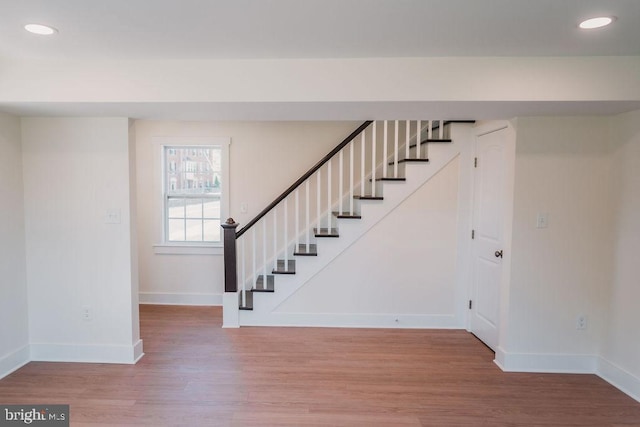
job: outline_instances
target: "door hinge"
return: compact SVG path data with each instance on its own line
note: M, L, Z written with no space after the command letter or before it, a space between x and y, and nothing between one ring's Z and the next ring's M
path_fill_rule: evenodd
M475 230L472 230L471 237L473 239L475 239Z
M474 167L477 168L478 164L478 159L476 156L474 159Z
M472 300L469 300L468 308L471 310L472 308Z

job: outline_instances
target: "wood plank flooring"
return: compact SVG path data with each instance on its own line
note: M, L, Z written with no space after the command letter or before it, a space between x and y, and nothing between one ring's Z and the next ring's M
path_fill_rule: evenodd
M71 425L79 426L386 426L640 426L640 404L593 375L525 374L501 372L492 362L493 353L465 331L304 328L255 328L221 329L221 308L215 307L141 306L141 333L146 354L137 365L78 364L33 362L0 381L0 404L67 403L71 405Z

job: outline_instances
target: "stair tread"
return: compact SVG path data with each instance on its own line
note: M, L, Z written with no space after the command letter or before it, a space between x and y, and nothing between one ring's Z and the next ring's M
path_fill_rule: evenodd
M273 275L267 275L267 279L266 288L264 286L264 275L260 275L257 279L254 288L250 292L274 292L275 288L275 281Z
M425 163L429 162L429 159L425 158L404 158L398 160L398 164L400 164L410 162L425 162ZM388 162L389 167L390 166L394 166L394 161L390 161L392 162Z
M432 139L427 139L422 141L421 144L421 145L427 143L448 143L452 142L452 139L448 138L438 139L434 138ZM415 145L416 144L412 145L415 146ZM411 145L410 148L412 147Z
M315 237L339 237L338 230L337 228L333 228L329 229L325 228L320 228L319 230L315 228L313 229L314 231Z
M317 256L317 245L315 244L310 244L308 245L304 244L299 244L297 248L295 250L293 255L296 256Z
M358 195L354 196L354 199L363 200L383 200L383 197L381 196L363 195Z
M242 292L239 292L239 309L242 310L253 310L253 293L251 292L245 292L246 305L244 307L242 304Z
M277 260L276 264L276 268L272 270L273 275L274 274L295 274L295 260L288 260L287 267L288 265L288 269L285 269L285 260Z
M341 219L360 219L362 218L361 215L354 213L352 216L350 213L344 212L341 214L338 212L333 212L333 215Z
M407 159L402 159L398 161L399 164L404 163L408 163L419 162L428 163L430 159L426 158L409 158ZM389 165L393 165L395 163L391 162L390 161Z
M426 139L422 140L421 145L422 146L428 143L451 143L453 139L448 138L440 139L434 138L430 138L432 139ZM418 145L415 142L410 144L410 149L414 148Z
M406 178L402 177L383 177L381 178L376 178L376 181L380 181L397 182L401 182L406 181ZM371 179L368 180L371 181Z

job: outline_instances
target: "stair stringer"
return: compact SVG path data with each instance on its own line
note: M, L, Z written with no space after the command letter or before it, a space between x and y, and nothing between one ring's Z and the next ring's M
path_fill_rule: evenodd
M313 257L296 257L296 275L275 275L275 293L254 293L253 310L249 311L243 310L239 312L239 322L241 326L314 326L307 323L297 324L296 319L284 313L274 312L277 308L325 268L337 257L356 242L404 201L443 169L460 154L460 143L454 142L430 147L430 163L406 163L406 181L400 182L387 181L378 183L382 188L383 201L359 201L362 220L334 219L339 229L340 238L317 238L318 255Z

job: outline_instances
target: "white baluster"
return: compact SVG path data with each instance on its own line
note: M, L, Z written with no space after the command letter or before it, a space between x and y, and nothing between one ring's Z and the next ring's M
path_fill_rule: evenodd
M410 120L406 120L406 125L405 146L405 159L409 159L410 157L410 128L411 128L410 124Z
M398 161L399 139L399 121L395 119L395 127L394 132L395 130L394 138L395 136L394 145L394 177L397 178L398 176Z
M339 154L339 211L338 209L339 215L342 215L343 211L342 203L343 195L343 154L344 150L341 150Z
M277 207L274 207L273 210L273 269L277 271L277 260L278 256L277 243Z
M288 205L287 198L285 198L284 201L284 221L283 225L284 231L284 261L285 271L288 271Z
M241 260L241 271L242 293L242 306L246 308L246 287L245 264L245 245L244 243L245 239L243 236L240 240Z
M294 235L295 239L294 245L294 251L298 251L299 241L299 189L298 187L295 191L295 231Z
M383 138L383 168L382 177L385 178L387 177L388 161L388 121L386 120L385 119L383 129L384 133Z
M310 241L311 226L310 221L310 181L308 178L305 184L306 207L306 240L307 250L309 249Z
M443 120L439 120L439 130L438 135L439 139L444 139L444 122Z
M320 231L321 221L321 167L317 172L317 189L316 193L317 197L317 229L318 233Z
M424 145L422 152L422 158L427 159L429 158L428 154L429 146L429 142L430 136L429 138L428 136L427 141ZM432 121L429 121L428 123L428 127L429 129L432 125L431 126Z
M267 237L266 218L263 218L262 222L263 226L263 281L263 288L266 289L267 275L267 261L266 263L267 257L266 255L267 251Z
M374 120L373 124L372 139L372 175L371 179L372 187L372 196L376 197L375 196L376 191L375 190L376 168L376 123Z
M421 120L417 120L416 141L417 142L416 147L416 158L421 158L421 129L422 123L421 125Z
M362 133L361 140L361 155L360 162L361 172L360 195L364 195L365 193L365 160L366 154L365 150L366 142L366 131L365 129Z
M427 138L428 140L433 139L433 120L428 120L427 123L427 129L428 133L427 134Z
M328 197L327 204L328 209L327 216L327 227L328 233L331 228L332 224L332 185L332 162L330 158L327 164L328 164L327 180L328 188L327 193Z
M256 285L257 278L258 272L257 273L256 258L256 251L257 247L256 240L256 228L258 227L253 227L252 232L252 274L253 282L252 286Z
M355 142L353 140L350 144L350 164L349 168L350 172L349 193L349 211L351 216L355 215L354 214L354 203L353 199L354 193L353 195L354 189L354 146Z

